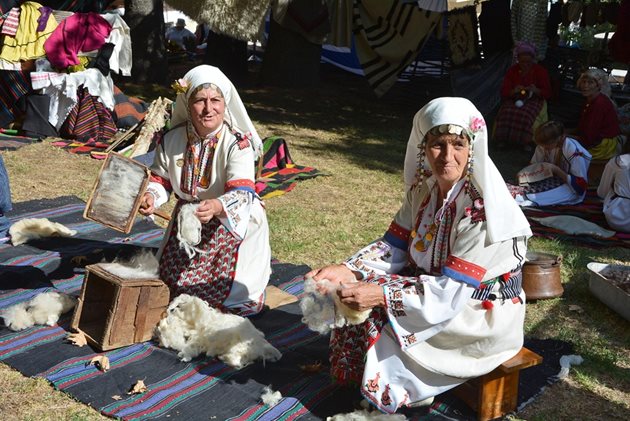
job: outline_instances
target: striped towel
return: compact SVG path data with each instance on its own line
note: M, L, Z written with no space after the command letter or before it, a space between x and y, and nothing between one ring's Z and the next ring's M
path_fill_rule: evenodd
M13 108L19 98L31 91L30 77L27 73L20 71L16 71L0 70L0 127L5 127L15 119Z
M10 11L3 24L0 33L9 36L15 36L19 25L20 8L14 6Z

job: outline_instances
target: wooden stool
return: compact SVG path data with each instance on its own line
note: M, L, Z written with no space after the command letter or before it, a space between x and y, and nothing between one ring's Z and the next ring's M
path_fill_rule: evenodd
M519 376L520 370L543 363L543 357L523 347L516 356L505 362L491 372L478 378L472 379L454 389L453 394L462 400L469 406L477 412L479 421L495 419L515 410L517 405Z

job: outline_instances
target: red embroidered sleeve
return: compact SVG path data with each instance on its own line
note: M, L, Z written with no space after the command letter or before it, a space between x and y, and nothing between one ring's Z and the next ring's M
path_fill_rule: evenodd
M166 178L157 175L151 172L150 181L153 182L157 183L163 186L169 193L172 192L172 186L170 180Z
M224 189L226 192L237 189L244 190L248 190L255 191L254 181L247 179L233 179L235 180L230 180L225 183Z

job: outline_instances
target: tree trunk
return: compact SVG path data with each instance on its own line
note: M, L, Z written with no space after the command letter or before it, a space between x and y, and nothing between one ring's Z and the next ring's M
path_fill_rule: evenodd
M268 85L287 87L301 87L317 85L319 81L319 71L322 45L309 42L302 36L281 26L272 18L270 22L269 39L265 50L261 72L261 79L263 84Z
M168 63L166 57L164 29L163 6L163 0L125 0L125 12L124 19L130 28L132 45L132 80L136 83L153 83L164 84L168 82Z

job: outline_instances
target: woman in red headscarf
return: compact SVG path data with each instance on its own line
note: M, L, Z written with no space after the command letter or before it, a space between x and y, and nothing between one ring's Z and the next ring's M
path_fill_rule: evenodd
M551 85L547 70L541 65L536 62L536 53L535 48L532 44L525 42L519 42L515 47L515 54L517 62L509 68L504 78L501 90L502 104L495 121L494 140L503 145L520 145L528 149L533 149L533 135L535 128L547 120L547 105L546 101L551 95Z

